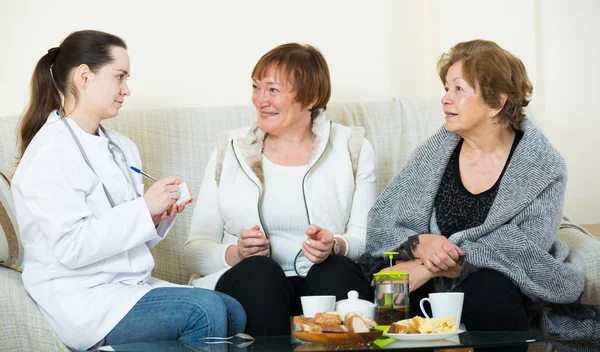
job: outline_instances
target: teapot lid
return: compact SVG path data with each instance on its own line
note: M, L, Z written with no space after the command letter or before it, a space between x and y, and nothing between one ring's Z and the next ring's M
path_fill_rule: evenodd
M357 291L352 290L348 292L348 299L341 300L336 303L336 309L342 309L345 311L349 311L355 309L366 308L370 308L374 307L374 303L366 300L358 299L359 295Z

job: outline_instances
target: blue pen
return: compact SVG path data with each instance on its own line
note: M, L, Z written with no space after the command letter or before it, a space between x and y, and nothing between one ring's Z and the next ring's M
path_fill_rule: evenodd
M157 179L151 176L139 169L133 166L130 166L131 169L137 173L140 174L145 177L155 182L157 181Z

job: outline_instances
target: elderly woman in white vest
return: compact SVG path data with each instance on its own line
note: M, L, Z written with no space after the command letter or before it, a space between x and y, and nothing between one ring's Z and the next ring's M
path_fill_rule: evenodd
M453 290L465 292L462 320L468 329L498 331L526 331L534 311L532 301L542 300L557 303L574 302L583 291L583 275L564 262L569 249L555 237L561 220L566 177L565 163L562 157L535 125L525 117L523 109L529 103L532 90L523 62L491 41L476 40L457 44L438 63L439 75L446 91L441 100L446 122L442 128L414 152L404 168L386 188L370 212L365 256L359 261L368 274L381 270L387 262L378 255L383 251L398 249L401 253L393 269L410 272L411 315L421 314L418 307L421 298L432 292ZM518 346L508 350L526 350L526 346Z
M347 298L348 290L357 290L361 298L370 299L370 289L355 261L364 251L367 214L376 197L373 148L364 137L362 128L350 128L326 120L323 114L330 96L331 84L327 63L321 53L313 46L290 43L273 48L259 60L252 73L252 101L256 109L257 119L251 127L232 132L220 141L207 166L193 217L189 237L185 244L186 264L195 275L192 280L193 285L212 288L235 297L245 309L248 317L246 332L255 335L282 335L290 333L290 316L300 314L300 295L334 294L338 299Z

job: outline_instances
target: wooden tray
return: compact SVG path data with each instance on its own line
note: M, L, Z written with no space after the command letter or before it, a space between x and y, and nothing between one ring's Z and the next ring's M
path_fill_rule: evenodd
M302 341L325 344L353 344L373 341L378 338L384 333L380 330L374 330L364 333L326 333L308 332L296 330L291 332L294 336Z

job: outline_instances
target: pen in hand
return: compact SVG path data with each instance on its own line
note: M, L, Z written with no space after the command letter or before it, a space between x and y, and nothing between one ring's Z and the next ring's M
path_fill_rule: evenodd
M189 188L186 183L181 183L177 180L178 189L179 193L179 197L175 203L177 206L184 205L188 203L194 201ZM130 169L139 174L157 183L157 179L153 177L139 169L133 166L130 166Z
M133 166L130 166L131 169L135 172L142 175L143 176L155 182L157 181L157 179L151 176L139 169Z

